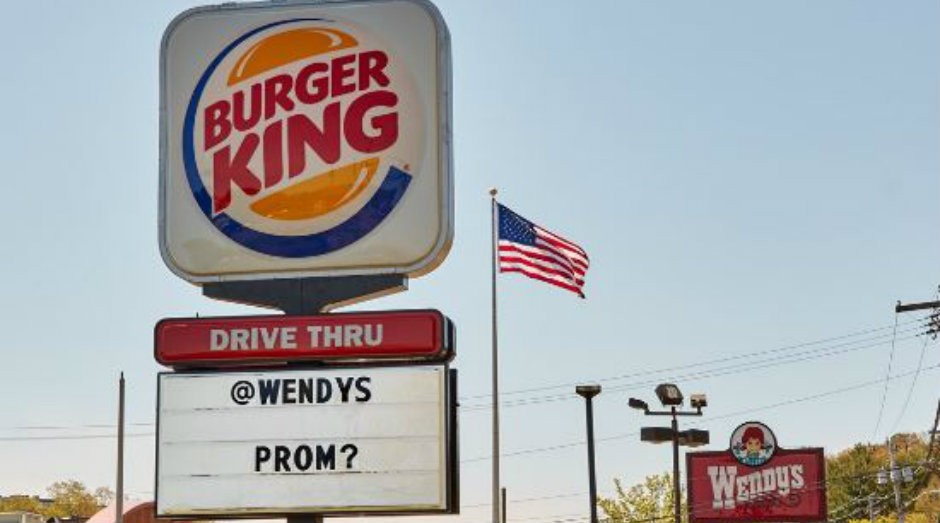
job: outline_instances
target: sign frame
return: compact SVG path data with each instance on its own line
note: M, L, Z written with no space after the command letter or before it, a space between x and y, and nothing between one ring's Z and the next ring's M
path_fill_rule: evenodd
M161 39L159 81L159 163L158 234L161 257L166 265L175 275L196 285L214 282L231 282L288 278L399 275L406 277L419 277L433 271L444 261L452 245L455 227L452 123L453 119L453 89L450 36L448 27L436 6L428 0L298 0L290 3L262 1L201 6L189 9L176 16L168 25ZM436 42L434 67L436 71L434 97L426 106L434 108L437 118L425 131L436 139L428 141L430 146L436 146L436 165L427 167L425 175L437 177L438 222L436 239L430 249L419 257L395 262L370 261L351 264L338 255L325 266L318 266L318 255L295 258L307 263L295 263L256 252L227 238L223 242L227 251L251 259L245 263L251 267L223 272L219 269L208 269L200 273L174 257L168 230L168 188L171 166L170 142L177 141L176 129L170 129L169 72L167 52L172 34L187 18L200 15L223 15L235 12L249 13L272 9L292 9L308 7L323 10L353 6L392 4L410 4L423 10L433 22ZM343 252L357 243L330 252L328 256ZM365 237L372 235L374 228ZM214 256L220 256L218 249Z
M192 513L188 512L166 513L159 513L160 461L160 424L162 375L218 375L217 371L158 372L157 379L156 437L155 452L154 485L155 514L158 519L214 520L273 518L294 518L300 516L360 517L375 516L420 515L459 515L460 501L460 475L458 409L458 378L457 371L446 364L431 364L411 365L389 364L371 366L371 368L405 368L442 367L444 381L443 400L445 402L443 436L445 461L444 466L445 481L444 488L445 507L441 509L419 509L413 508L364 510L360 507L347 510L326 510L313 512L304 508L293 510L236 510L216 513L202 512ZM294 366L289 369L264 369L265 372L277 373L283 371L309 370L314 371L330 370L331 371L342 370L343 367L329 367ZM260 369L226 371L225 374L241 374L256 373ZM362 367L344 367L352 370L362 371Z
M163 318L154 326L154 359L162 365L177 369L215 369L252 366L290 365L300 363L321 363L329 366L373 365L378 362L450 362L455 356L456 335L454 323L440 311L432 309L348 312L313 315L274 315L174 318ZM209 324L226 324L231 328L238 322L242 325L261 324L268 321L272 325L289 326L309 322L312 326L319 321L342 325L344 321L382 322L393 323L398 319L430 318L434 323L433 330L437 330L436 339L429 342L436 344L436 351L408 354L404 349L395 354L389 353L350 355L337 348L333 354L318 354L304 353L302 348L293 353L282 350L276 352L261 350L222 351L218 357L209 358L189 357L174 357L160 333L167 327L178 323L203 324L199 329L210 329Z

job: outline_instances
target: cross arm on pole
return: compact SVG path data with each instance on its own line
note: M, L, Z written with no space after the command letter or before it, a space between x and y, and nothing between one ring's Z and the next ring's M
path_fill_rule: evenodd
M940 301L934 301L915 303L903 304L899 301L895 308L895 313L900 313L920 310L931 309L940 307Z

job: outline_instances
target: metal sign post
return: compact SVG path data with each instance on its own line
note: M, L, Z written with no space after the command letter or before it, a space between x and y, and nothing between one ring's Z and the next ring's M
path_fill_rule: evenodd
M264 280L231 281L207 283L203 285L203 294L210 298L226 301L278 309L287 314L297 315L304 314L318 314L347 303L363 301L406 290L407 286L407 278L400 275L376 275L372 276L351 276L327 278L308 278Z

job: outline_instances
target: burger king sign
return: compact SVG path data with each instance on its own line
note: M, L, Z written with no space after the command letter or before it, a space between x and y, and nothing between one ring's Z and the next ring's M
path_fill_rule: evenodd
M452 237L453 207L450 135L450 75L449 38L445 24L434 6L423 0L350 0L323 2L232 4L192 9L175 18L164 34L161 59L161 253L171 270L193 282L287 277L393 273L416 276L433 270L446 256Z

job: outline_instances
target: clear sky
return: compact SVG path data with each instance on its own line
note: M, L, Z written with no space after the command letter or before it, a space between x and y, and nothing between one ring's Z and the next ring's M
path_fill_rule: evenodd
M435 520L481 523L489 520L489 187L498 186L502 201L523 215L580 243L592 255L585 299L513 274L499 279L503 421L503 477L510 496L509 518L536 523L588 516L583 402L573 393L574 383L600 381L605 390L596 400L598 483L602 495L611 493L615 476L629 484L671 468L669 449L639 443L640 424L658 422L626 407L630 395L654 401L654 384L674 379L686 393L705 391L711 402L701 423L712 432L712 450L725 448L733 427L752 418L770 424L783 447L822 446L832 453L858 442L881 441L893 431L926 431L935 417L939 344L916 335L922 314L901 315L893 337L895 301L930 301L940 280L940 8L936 1L789 0L696 2L439 0L453 44L456 235L451 255L436 272L412 282L409 292L358 306L360 310L437 307L458 324L463 514ZM0 494L38 494L55 481L74 477L92 487L114 485L113 438L118 372L128 378L127 490L135 499L153 497L155 377L160 368L152 358L152 327L161 317L262 313L257 309L214 302L164 268L157 245L158 57L161 33L173 16L196 3L178 2L15 2L4 5L0 39L0 170L3 180L0 321L3 333L0 388Z

